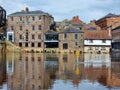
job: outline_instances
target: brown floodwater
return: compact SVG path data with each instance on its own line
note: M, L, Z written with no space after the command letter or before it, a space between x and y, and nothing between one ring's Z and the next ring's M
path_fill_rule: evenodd
M8 53L6 54L0 54L0 90L120 90L120 60L119 55L110 56L109 54L80 54L80 56L76 56L75 54L59 53L60 54L50 53L46 54L40 53Z

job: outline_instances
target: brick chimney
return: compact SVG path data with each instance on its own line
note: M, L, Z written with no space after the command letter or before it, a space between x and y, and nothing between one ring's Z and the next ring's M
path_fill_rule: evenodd
M79 18L79 16L74 16L70 22L72 24L83 24L83 23Z
M27 6L25 9L26 14L28 11L29 13L29 8Z

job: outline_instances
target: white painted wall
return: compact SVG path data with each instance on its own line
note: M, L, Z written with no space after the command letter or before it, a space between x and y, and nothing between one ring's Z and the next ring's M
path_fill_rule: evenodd
M7 40L9 40L9 35L12 35L12 42L14 42L14 32L12 31L8 31L7 34Z
M94 40L92 41L94 42L90 43L91 40L84 40L84 45L111 45L111 40L106 40L105 44L104 42L103 44L102 40Z

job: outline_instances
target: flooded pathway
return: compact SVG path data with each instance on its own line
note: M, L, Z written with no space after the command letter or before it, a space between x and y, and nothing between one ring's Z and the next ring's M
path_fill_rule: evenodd
M32 53L24 54L20 53L16 54L15 53L11 53L11 54L4 55L0 55L0 90L120 90L120 64L119 60L115 61L113 60L111 63L111 59L109 54L87 54L81 55L77 57L73 54L61 54L63 53L57 54L30 54Z

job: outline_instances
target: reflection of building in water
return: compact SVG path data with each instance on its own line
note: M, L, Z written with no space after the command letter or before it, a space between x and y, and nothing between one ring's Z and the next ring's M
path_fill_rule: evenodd
M112 86L116 87L120 87L120 62L112 62L111 66L112 64L110 74L108 80L108 84L110 87L114 87Z
M14 71L13 75L9 75L8 73L8 88L11 90L34 90L47 89L50 84L49 76L47 76L47 75L44 71L44 65L43 54L27 54L25 55L21 55L20 54L19 59L15 59L14 62Z
M106 63L102 63L102 58L106 58L104 56L100 56L100 54L97 56L92 55L94 56L89 57L90 61L89 59L90 62L86 62L87 60L81 53L79 57L78 57L74 54L67 53L53 54L31 54L29 53L25 55L13 55L16 56L12 62L12 59L8 60L7 64L8 76L8 89L11 90L43 90L52 89L54 84L54 80L55 80L59 79L65 81L66 83L68 79L69 83L71 81L73 84L78 86L82 80L89 80L89 82L93 82L91 83L97 82L103 85L113 87L120 86L120 73L119 75L120 69L119 70L120 63L112 63L108 62L105 64ZM93 61L100 61L99 63L95 65L96 62ZM90 64L91 61L94 64Z
M75 56L75 54L66 53L64 54L60 54L59 61L59 72L60 78L66 81L68 80L72 80L73 84L79 85L78 84L81 78L81 75L83 71L83 65L84 67L83 63L81 66L79 63L84 61L83 53L82 55L81 53L79 57Z
M2 89L3 83L6 82L6 65L5 54L0 54L0 89Z

